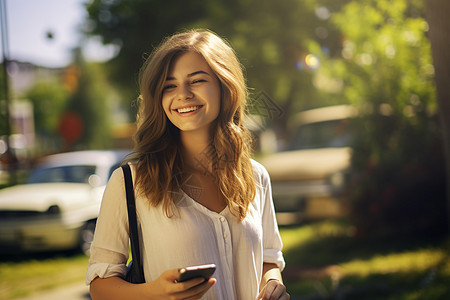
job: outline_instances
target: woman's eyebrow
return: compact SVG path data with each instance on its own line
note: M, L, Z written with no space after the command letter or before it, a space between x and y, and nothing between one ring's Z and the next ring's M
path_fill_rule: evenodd
M189 74L188 75L187 77L192 77L199 74L204 74L210 76L210 74L205 71L200 70Z
M189 78L199 74L204 74L210 76L211 76L208 72L201 70L197 71L196 71L188 74L187 77ZM172 76L169 76L165 79L168 80L175 80L176 78Z

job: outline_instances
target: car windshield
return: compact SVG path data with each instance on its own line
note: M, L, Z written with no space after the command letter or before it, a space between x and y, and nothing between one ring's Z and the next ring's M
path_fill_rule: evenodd
M331 120L333 121L318 122L304 125L299 127L297 131L294 135L291 143L289 149L292 150L315 149L320 148L341 147L345 147L349 146L351 135L348 129L348 120Z
M96 167L91 165L74 165L72 166L64 166L49 168L41 168L34 171L30 176L27 182L31 184L38 183L57 183L61 182L74 183L88 183L89 177L94 174Z

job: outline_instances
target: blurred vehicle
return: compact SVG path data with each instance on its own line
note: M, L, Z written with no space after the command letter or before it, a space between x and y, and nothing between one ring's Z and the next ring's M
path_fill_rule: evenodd
M51 155L43 159L31 173L26 184L18 185L0 190L0 251L4 252L17 251L26 251L24 252L73 249L77 248L88 255L94 231L104 189L107 182L113 171L120 166L122 159L129 153L125 151L80 151Z
M342 216L345 210L339 198L350 163L351 149L349 145L351 138L351 134L349 126L349 121L356 116L357 112L353 106L339 105L309 110L299 113L294 120L294 135L287 150L267 155L260 160L269 172L272 182L274 203L279 224L289 224L318 219Z

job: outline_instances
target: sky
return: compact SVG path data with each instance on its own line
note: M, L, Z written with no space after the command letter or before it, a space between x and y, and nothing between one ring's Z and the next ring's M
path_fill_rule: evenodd
M82 35L77 31L85 21L87 13L83 5L90 0L0 0L6 1L8 26L9 48L9 59L13 59L46 67L64 67L71 63L72 53L71 49L79 45L82 40ZM92 39L88 42L84 42L84 53L87 60L94 61L99 61L107 59L113 55L112 49L107 47L102 47L98 39ZM47 38L48 31L54 35L52 39Z

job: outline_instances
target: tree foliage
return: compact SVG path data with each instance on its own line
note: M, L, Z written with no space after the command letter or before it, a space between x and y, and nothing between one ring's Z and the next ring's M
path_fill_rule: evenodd
M47 136L55 139L58 135L58 128L60 116L67 103L68 93L61 83L50 81L41 81L43 82L38 82L26 92L25 97L33 104L34 120L36 133L40 136Z
M355 125L357 126L352 164L354 175L349 189L353 215L363 232L408 232L441 228L444 223L445 191L442 147L436 119L436 98L433 80L434 73L427 34L428 26L423 17L422 3L403 0L369 0L348 3L333 19L341 30L344 38L342 53L343 59L328 61L329 73L343 81L343 94L352 103L359 107L364 115Z
M68 149L83 148L108 148L111 144L111 132L110 119L111 111L107 105L109 92L102 72L98 65L94 64L88 64L82 60L78 50L76 54L77 58L74 67L78 70L77 75L77 80L73 92L70 96L67 104L65 108L65 113L74 114L80 118L80 137L72 141L66 139Z

